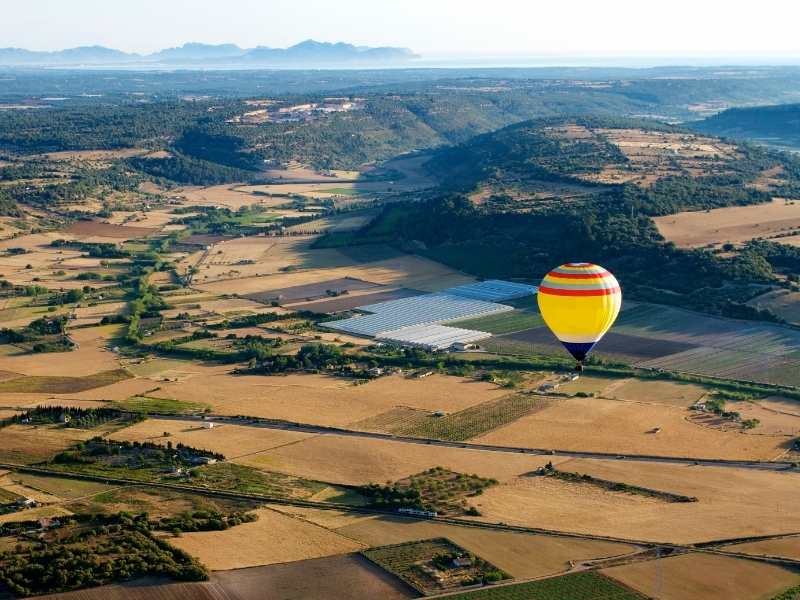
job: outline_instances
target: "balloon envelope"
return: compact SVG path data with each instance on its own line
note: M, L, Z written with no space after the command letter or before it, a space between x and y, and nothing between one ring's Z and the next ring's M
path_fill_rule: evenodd
M589 263L567 263L554 269L545 276L538 289L537 300L544 321L556 337L578 361L583 361L587 354L609 329L616 319L620 309L622 296L618 281L612 274L601 266Z

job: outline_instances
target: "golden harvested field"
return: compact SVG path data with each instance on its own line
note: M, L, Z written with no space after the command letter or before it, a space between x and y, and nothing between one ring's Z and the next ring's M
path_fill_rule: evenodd
M207 402L211 405L214 412L227 415L248 415L282 419L305 423L338 426L345 426L379 414L398 406L404 406L431 411L441 410L452 412L507 395L507 391L493 384L462 378L437 375L420 380L394 376L382 377L360 386L343 379L313 374L291 374L283 376L236 376L225 374L222 368L217 367L217 372L193 375L181 381L162 383L159 390L151 394L155 397Z
M0 446L0 460L24 464L30 464L47 460L75 443L86 440L101 434L102 430L82 430L54 425L50 426L20 425L11 425L2 429L2 442Z
M199 423L171 420L149 419L113 433L109 437L116 440L141 441L149 441L164 445L169 441L222 453L229 459L246 458L264 451L303 441L315 435L310 434L234 425L230 424L218 424L212 429L204 429ZM170 433L169 437L162 436L165 432Z
M502 482L523 473L532 471L546 464L551 457L514 454L499 455L495 452L430 446L422 443L416 444L370 439L354 439L350 437L325 434L281 446L271 450L237 459L239 463L265 470L281 472L303 478L341 484L358 485L398 480L435 466L441 466L456 472L495 478Z
M51 502L63 499L75 499L93 495L113 489L113 486L91 481L85 481L55 477L49 477L25 473L15 473L9 476L25 488L36 490L48 498L45 502Z
M270 179L280 179L286 181L296 180L303 181L335 182L338 180L352 180L358 178L360 174L358 171L334 170L326 171L324 174L310 167L304 166L297 163L290 163L287 169L268 169L263 172L264 177Z
M287 231L311 233L351 231L359 229L371 221L379 213L376 209L350 214L346 214L323 218L289 227Z
M708 393L706 389L698 385L687 383L667 381L653 381L633 379L628 379L609 386L601 391L600 395L610 398L652 404L660 404L678 407L689 407Z
M0 516L0 525L17 521L34 521L40 518L47 518L65 516L72 514L69 510L57 505L47 505L35 508L17 512L9 513Z
M60 396L52 394L3 394L0 399L3 403L17 406L21 409L32 408L39 406L51 406L56 403L60 406L80 408L100 408L108 405L106 402L90 400L77 400L64 396ZM85 394L91 393L91 391L82 393Z
M5 475L0 475L0 490L12 494L25 498L30 498L35 500L40 503L53 503L58 502L62 499L38 486L31 486L23 483L24 479L20 474L5 472Z
M474 281L474 279L451 269L439 263L417 256L406 255L394 258L367 263L321 269L311 269L288 273L282 273L261 277L238 278L233 284L229 281L202 283L197 279L195 287L202 290L215 293L229 293L234 284L237 294L243 295L349 277L394 287L403 287L424 291L434 291Z
M659 600L767 600L787 588L800 583L800 575L782 567L742 559L704 554L690 554L653 561L639 562L603 570L602 572L647 595L657 593Z
M119 368L116 355L103 347L108 343L109 329L101 327L74 330L71 335L79 344L78 348L70 352L48 353L45 361L40 354L26 354L15 356L0 356L0 370L11 371L27 375L56 376L69 376L74 377L90 375L100 372L113 370Z
M254 204L261 204L268 206L285 203L287 199L273 199L253 194L246 186L238 186L234 184L226 184L217 186L201 187L189 186L175 192L185 198L184 205L211 206L225 207L236 210L244 206L250 206Z
M108 242L109 240L122 241L146 237L156 233L158 229L143 227L117 225L100 221L77 221L65 230L65 232L80 239L88 242L95 241Z
M773 556L782 557L800 560L800 536L792 536L792 537L752 542L727 546L723 549L727 551L744 553L762 556Z
M542 477L520 477L488 489L474 501L486 520L635 539L683 543L800 531L800 514L793 509L795 492L800 481L800 473L770 472L720 467L702 467L607 460L569 459L554 462L560 470L585 474L604 479L699 498L697 503L669 503L631 494L605 491L593 486L569 483Z
M168 538L170 543L194 556L211 570L225 570L287 562L353 552L362 549L364 545L311 523L264 508L255 511L259 518L254 523L246 523L224 531L186 533L178 538Z
M194 278L195 284L204 284L216 280L279 274L284 269L291 267L295 269L322 269L336 267L354 266L358 263L336 249L312 249L313 237L250 237L230 240L215 244L200 267L200 271ZM247 264L242 261L256 261L252 264ZM242 294L237 285L235 291ZM228 292L233 290L228 286Z
M565 398L557 401L539 411L473 440L480 443L527 447L593 451L623 454L644 454L700 458L755 459L773 459L784 452L785 438L720 431L699 426L687 420L687 411L682 407L590 398ZM657 434L655 428L661 428Z
M478 555L517 578L531 578L554 574L569 570L569 560L577 562L604 557L623 555L635 550L635 546L601 541L579 540L508 532L434 523L396 517L367 517L335 529L336 532L369 546L377 546L438 537L445 537L468 550ZM309 510L298 513L303 518L313 520L315 516L308 513L320 514L324 511ZM294 513L297 509L289 506L277 509L283 512Z
M800 230L800 202L781 199L774 199L771 203L747 206L722 208L705 211L684 212L673 215L658 217L654 219L661 234L667 239L682 247L700 247L710 245L717 246L726 243L742 243L757 237L769 237L786 232ZM771 241L783 243L793 238L775 238Z
M768 400L765 406L760 400L751 402L726 402L726 410L739 412L742 419L758 419L759 423L752 431L753 434L785 436L787 443L792 438L800 434L800 414L798 414L800 403L795 401L788 411L782 408L776 409L771 407ZM794 413L789 411L794 409Z

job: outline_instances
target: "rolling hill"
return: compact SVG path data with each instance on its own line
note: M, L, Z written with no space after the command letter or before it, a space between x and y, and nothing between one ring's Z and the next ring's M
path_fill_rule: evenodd
M780 105L730 109L691 125L695 130L716 135L720 135L738 139L749 139L770 145L783 146L800 149L800 104L784 104Z

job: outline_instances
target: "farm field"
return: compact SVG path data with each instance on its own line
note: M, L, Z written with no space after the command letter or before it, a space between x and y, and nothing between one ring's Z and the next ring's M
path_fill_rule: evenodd
M112 486L96 482L37 475L28 473L15 473L9 478L28 488L33 489L57 499L73 500L97 494L111 490Z
M155 228L118 225L99 221L78 221L64 231L73 236L78 237L83 241L87 242L115 240L122 241L146 237L157 232Z
M426 595L456 590L472 581L480 580L489 575L500 579L509 579L504 573L477 555L472 554L471 563L465 567L441 569L432 577L430 570L436 569L436 559L440 556L464 556L467 551L445 538L433 538L371 548L361 551L363 555L390 573L394 574L411 587Z
M318 526L266 508L255 510L259 520L222 531L187 533L178 538L169 539L170 543L197 558L211 570L235 569L295 561L353 552L362 549L362 545L352 540Z
M361 306L419 295L418 291L401 288L371 293L364 293L348 294L344 296L329 300L322 300L315 302L293 304L290 308L298 310L308 310L313 312L328 313L334 313L353 309Z
M332 293L339 294L369 290L374 290L381 287L369 282L353 278L346 277L316 283L271 290L263 293L250 295L249 298L265 303L276 301L283 304L304 301L318 300L330 297Z
M692 345L688 343L653 339L610 331L597 345L595 351L597 356L620 360L634 363L642 361L671 355L693 349ZM493 339L494 345L498 346L501 351L515 352L515 348L531 354L539 353L550 354L556 353L565 357L569 355L547 327L537 327L499 336Z
M797 473L775 473L729 469L722 467L696 467L677 465L632 463L627 461L572 459L553 462L559 470L590 475L602 479L699 498L697 502L681 503L665 502L634 494L606 491L596 487L536 476L521 476L501 481L501 485L486 490L474 503L486 520L628 538L684 543L791 532L800 530L800 519L792 509L792 489L800 480Z
M758 556L766 556L783 557L798 560L800 560L800 536L793 536L784 538L751 542L726 546L725 549L729 551L755 555Z
M507 397L482 403L456 412L440 416L428 412L400 407L355 424L361 429L381 431L401 435L444 440L461 441L476 437L515 421L522 417L544 409L548 404L547 400L536 396L513 394Z
M314 249L310 246L314 240L309 237L247 237L228 240L213 245L207 256L199 266L199 272L194 278L195 284L206 284L213 281L236 279L245 277L273 275L290 270L307 270L353 266L358 263L336 249Z
M65 394L76 393L116 383L130 377L129 373L120 369L79 377L55 376L30 376L13 378L0 382L0 394L7 393L36 393Z
M800 583L800 575L782 567L728 557L703 554L690 554L653 561L636 563L605 569L603 573L647 595L657 594L663 600L727 600L734 598L745 600L757 600L769 598L788 588Z
M345 263L353 266L332 266L328 268L318 268L285 273L283 272L261 277L249 277L236 279L237 294L244 295L266 292L276 289L312 284L323 281L349 277L387 286L408 288L423 291L437 291L445 288L472 282L473 278L469 277L436 262L416 256L404 255L403 256L355 264L350 259ZM205 283L198 281L195 287L204 291L218 293L229 293L231 286L230 280Z
M349 381L323 375L309 374L293 374L267 377L256 375L229 376L224 373L231 369L217 367L206 372L189 376L180 381L163 382L148 396L193 402L200 398L212 407L214 412L227 415L248 415L288 420L296 422L324 425L343 426L375 416L400 406L424 410L453 412L505 396L509 392L493 384L464 378L436 375L423 379L408 379L401 376L385 376L362 385L355 385Z
M328 434L314 436L297 442L240 458L236 462L264 470L285 473L307 479L349 485L360 485L398 480L439 465L454 472L474 474L503 481L536 469L547 463L549 457L512 454L504 456L500 462L495 452L432 447L424 444L411 444L381 440L363 439L354 444L352 438Z
M451 326L482 331L498 335L518 332L542 326L543 322L540 315L537 313L517 311L506 313L502 313L495 315L491 315L475 319L470 319L449 323Z
M480 443L537 448L573 450L589 450L614 454L642 454L705 458L750 459L773 459L783 453L786 440L783 436L766 436L724 432L698 426L686 420L686 410L680 407L600 399L575 397L556 400L544 408L473 440Z
M704 375L784 385L800 385L800 360L797 354L800 349L800 333L787 327L707 316L673 307L663 307L645 304L634 304L620 314L615 331L647 338L696 345L694 349L640 362L638 366L649 368L660 368Z
M0 460L24 464L30 464L48 460L71 445L98 435L103 431L95 430L83 430L58 426L11 425L0 430L2 434L2 444L0 444Z
M94 339L91 328L78 330L73 338L80 343L79 347L70 352L48 353L47 360L42 360L41 356L36 354L25 354L0 356L0 370L13 372L28 376L47 377L66 377L73 378L86 377L91 378L100 373L106 373L118 370L119 366L115 355L103 347L109 341L98 338Z
M797 233L800 228L800 202L776 198L771 203L748 206L737 206L701 211L686 212L654 218L660 233L668 240L679 246L686 247L720 246L725 243L738 244L756 238L769 238L773 241L781 243L794 238L775 237L789 233Z
M473 552L517 578L529 578L557 574L569 570L569 561L580 562L593 559L624 555L637 550L634 546L611 542L573 539L481 529L390 517L367 517L334 529L340 533L370 546L402 543L422 539L444 537ZM316 519L318 514L324 519L323 511L313 511L316 515L303 511L304 518ZM290 511L296 509L282 508Z
M174 583L164 580L150 579L48 596L48 600L187 600L263 600L265 589L281 600L300 598L307 600L361 600L365 598L379 598L387 600L401 600L418 597L417 593L357 554L344 554L334 556L263 566L212 572L208 582L196 583Z
M559 600L566 598L573 600L645 600L644 596L624 586L617 581L594 572L564 575L560 577L538 581L507 585L452 595L453 600Z
M248 456L310 438L312 434L249 427L230 424L218 424L212 429L205 429L200 423L175 420L149 419L118 431L111 435L111 439L143 442L148 441L164 445L168 440L175 444L180 443L221 453L229 459L234 459ZM163 433L169 433L168 438Z
M748 305L761 310L768 310L787 321L791 324L796 325L800 324L800 292L785 290L776 290L760 295L748 302Z
M288 227L287 230L291 232L308 233L334 232L353 231L358 229L369 223L373 219L377 216L378 212L374 210L366 210L352 213L327 217Z

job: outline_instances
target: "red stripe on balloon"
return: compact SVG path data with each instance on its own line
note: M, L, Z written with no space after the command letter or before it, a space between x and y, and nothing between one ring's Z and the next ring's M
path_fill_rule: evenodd
M552 271L546 277L551 277L573 279L600 279L606 277L611 274L607 272L603 273L564 273Z
M620 287L606 288L601 288L589 290L559 289L541 286L538 289L539 293L544 293L549 295L566 296L594 296L611 295L616 293L620 293Z

